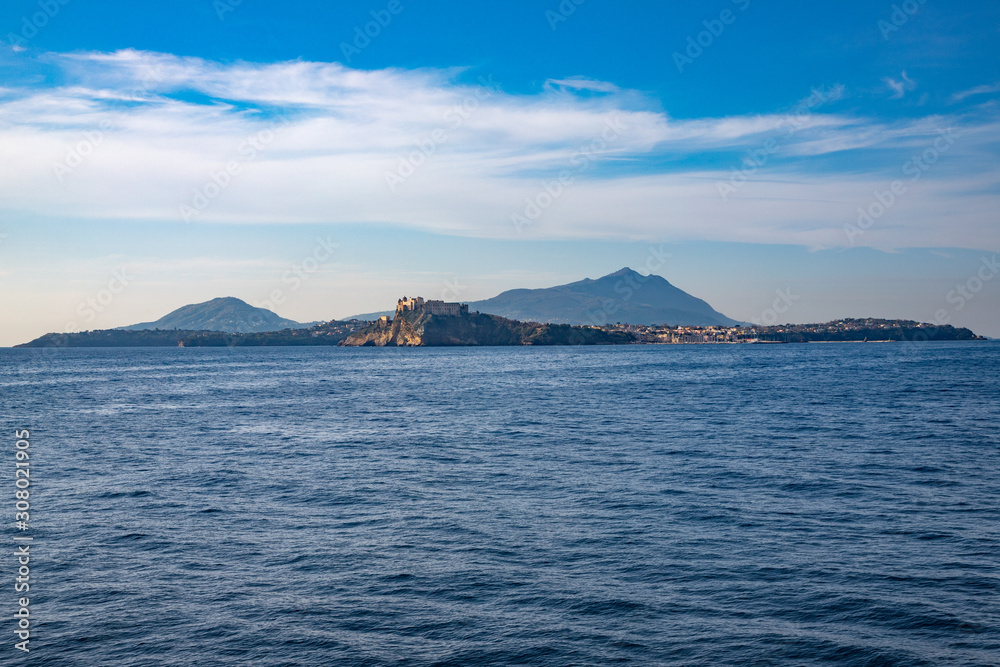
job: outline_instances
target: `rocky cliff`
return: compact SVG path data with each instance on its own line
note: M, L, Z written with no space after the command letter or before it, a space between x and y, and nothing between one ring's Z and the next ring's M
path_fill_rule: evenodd
M634 336L622 333L603 331L595 328L521 322L493 315L474 313L458 316L442 316L423 313L398 313L391 321L379 321L347 337L341 344L345 346L474 346L555 345L578 345L623 344L635 342Z

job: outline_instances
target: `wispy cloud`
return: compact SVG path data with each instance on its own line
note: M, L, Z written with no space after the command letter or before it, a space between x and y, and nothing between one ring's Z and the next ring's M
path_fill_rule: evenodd
M976 86L970 89L956 93L951 96L951 102L954 103L960 102L970 97L979 95L990 94L1000 92L1000 83L995 83L993 84Z
M890 77L885 77L883 80L886 84L893 92L891 99L902 99L906 93L917 88L917 83L908 77L906 71L903 71L899 80L896 80Z
M581 163L573 183L528 232L540 237L696 238L831 245L844 242L842 228L882 182L893 180L912 153L932 145L942 128L961 127L964 138L996 131L994 117L936 116L889 123L823 109L798 108L786 113L714 118L674 119L641 93L583 78L553 80L535 95L505 94L500 81L480 80L462 70L354 70L333 62L227 63L131 50L112 53L53 54L46 57L62 70L65 84L51 88L6 88L0 96L0 202L8 215L24 213L73 219L181 220L180 208L230 165L235 173L196 220L200 223L267 222L389 223L458 234L501 237L515 234L509 218L550 180ZM999 175L987 142L959 141L947 157L963 155L964 170L940 163L893 212L894 218L864 236L865 243L885 245L954 245L956 237L1000 246L996 226L982 223L983 211L996 210ZM727 203L718 200L714 183L730 177L728 165L773 140L778 147L764 171ZM411 158L420 164L402 186L390 192L385 177ZM247 160L246 143L266 132L275 134ZM59 181L53 168L72 159L81 163ZM830 103L847 95L839 85L825 92ZM895 82L904 93L915 85L905 74ZM610 123L623 128L610 140L603 138Z
M564 79L551 79L546 82L547 88L560 87L575 90L583 90L596 92L609 93L620 92L620 88L613 83L589 79L581 77L575 77Z

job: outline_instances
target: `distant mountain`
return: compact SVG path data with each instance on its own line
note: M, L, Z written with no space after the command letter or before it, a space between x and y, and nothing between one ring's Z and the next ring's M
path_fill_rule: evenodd
M382 311L353 315L342 318L342 321L360 320L361 321L373 321L377 320L383 316L393 316L395 312L394 310L385 310L387 311Z
M595 280L589 279L550 288L509 290L491 299L469 303L470 310L499 315L512 319L545 323L601 325L617 322L640 325L666 324L677 325L706 326L714 325L733 326L739 323L715 310L707 303L670 284L666 279L656 275L644 276L629 268L623 269Z
M509 290L493 298L469 303L470 311L499 315L506 318L527 322L582 325L602 325L617 322L640 325L664 324L698 326L735 326L741 323L716 311L707 303L672 285L662 277L654 275L645 276L627 267L596 280L589 279L550 288ZM343 318L373 321L384 315L392 316L395 311L380 311Z
M213 331L233 333L252 333L308 328L312 324L304 324L281 317L267 309L255 307L237 298L231 297L223 297L201 303L184 306L155 321L120 327L125 330L144 330L159 329L166 330Z

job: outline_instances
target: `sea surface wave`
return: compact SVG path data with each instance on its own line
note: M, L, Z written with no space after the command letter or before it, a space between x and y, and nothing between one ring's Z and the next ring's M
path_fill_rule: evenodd
M803 665L1000 665L1000 344L970 343L451 349L241 348L227 349L0 349L0 418L10 474L15 428L32 430L32 664L41 665ZM12 620L0 663L14 664ZM13 610L17 595L3 583L0 605ZM10 516L4 525L8 546L14 533Z

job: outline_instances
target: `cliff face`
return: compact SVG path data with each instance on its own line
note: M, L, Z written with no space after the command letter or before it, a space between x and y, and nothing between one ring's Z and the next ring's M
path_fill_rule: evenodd
M462 316L437 316L424 313L399 313L388 323L379 321L345 339L342 344L346 346L387 346L391 347L432 346L520 345L520 335L514 326L504 325L501 318L477 314Z
M398 312L396 317L389 323L378 321L363 329L348 336L340 345L347 346L365 346L392 347L399 346L406 347L422 345L423 325L419 320L425 319L429 316L412 317L401 316Z
M398 313L390 323L378 322L347 337L341 344L345 346L483 346L619 344L635 342L633 337L589 328L521 322L492 315L475 313L459 316L440 316L421 313Z

